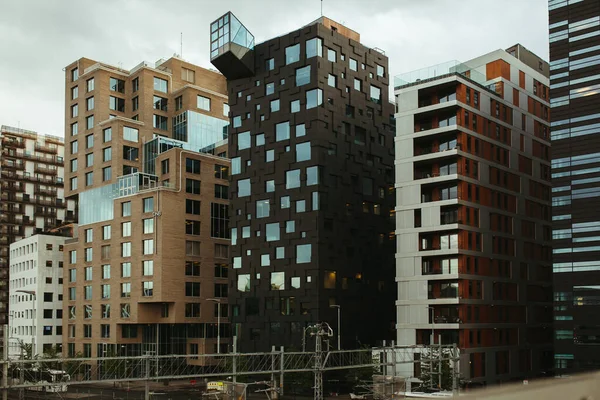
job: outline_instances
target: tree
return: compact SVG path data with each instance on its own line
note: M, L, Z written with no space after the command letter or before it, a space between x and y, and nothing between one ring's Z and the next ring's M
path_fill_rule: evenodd
M62 358L61 351L55 346L50 347L44 350L44 354L41 356L42 360L57 360ZM42 369L53 369L57 370L61 369L62 361L42 361L40 363Z
M446 348L441 350L442 351L441 356L441 387L440 384L440 376L439 372L440 364L440 348L434 346L423 350L421 354L421 361L420 365L421 373L420 380L422 381L421 386L424 389L432 389L449 391L453 390L453 374L454 372L450 364L450 359L452 356L452 351ZM459 375L457 375L457 386L460 386L462 379ZM460 372L456 371L457 374Z

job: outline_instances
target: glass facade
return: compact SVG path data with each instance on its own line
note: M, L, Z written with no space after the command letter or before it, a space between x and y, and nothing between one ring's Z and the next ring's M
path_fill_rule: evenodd
M254 48L254 37L240 22L232 13L228 13L211 24L211 59L213 59L227 51L230 43L233 43L251 50Z

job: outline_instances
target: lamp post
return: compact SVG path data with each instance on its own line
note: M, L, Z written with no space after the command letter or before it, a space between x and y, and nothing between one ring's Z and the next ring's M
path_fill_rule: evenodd
M338 350L341 350L341 334L340 329L341 331L340 324L340 316L341 306L339 305L330 305L330 308L337 308L337 344Z
M15 292L20 293L28 294L31 296L32 300L32 315L31 313L32 321L32 334L31 353L31 357L33 360L35 353L35 308L36 292L32 290L18 290Z
M215 302L216 303L218 307L218 312L217 331L217 354L220 354L220 331L221 311L221 299L215 298L208 298L207 301Z

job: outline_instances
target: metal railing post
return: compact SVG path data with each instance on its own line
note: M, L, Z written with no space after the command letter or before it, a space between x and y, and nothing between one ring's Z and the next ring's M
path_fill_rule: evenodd
M237 383L237 337L235 334L233 337L233 345L232 366L232 379L233 383Z
M4 333L3 342L3 362L4 360L2 371L3 374L2 379L2 384L3 388L2 393L2 399L7 400L8 398L8 356L9 340L8 325L5 323L3 333Z
M274 399L278 399L278 394L276 390L277 386L277 382L275 378L276 362L276 349L275 345L272 345L271 354L271 387L273 388L272 397Z
M453 371L453 376L452 380L453 384L452 388L453 390L453 396L458 396L458 387L457 376L459 372L458 369L458 351L457 344L453 343L452 351Z
M279 385L280 395L283 396L284 392L284 346L280 346L280 380Z

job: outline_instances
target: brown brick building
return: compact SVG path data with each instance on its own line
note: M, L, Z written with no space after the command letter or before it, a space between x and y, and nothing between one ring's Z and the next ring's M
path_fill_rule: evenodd
M66 157L65 176L67 197L79 200L79 219L74 238L65 244L64 343L69 356L80 352L87 356L105 356L111 354L139 355L149 351L161 354L213 353L217 351L218 305L221 301L221 341L223 349L227 348L228 326L227 289L229 238L228 215L228 183L229 161L226 157L227 101L224 76L175 58L153 64L143 63L129 71L83 58L66 67Z

